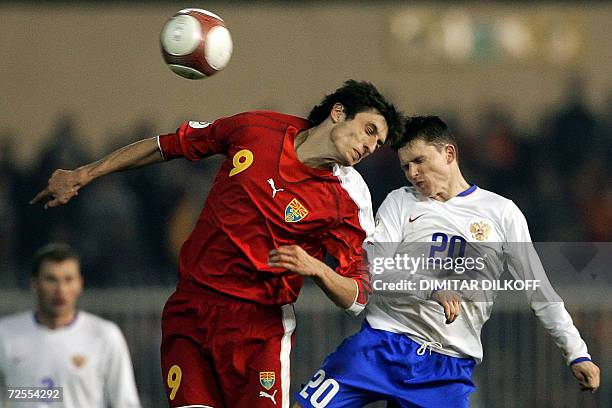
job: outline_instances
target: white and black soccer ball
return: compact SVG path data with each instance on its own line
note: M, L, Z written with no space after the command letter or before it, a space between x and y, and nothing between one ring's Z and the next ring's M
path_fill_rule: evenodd
M180 11L167 21L162 30L160 39L163 58L173 72L188 79L201 79L212 75L226 67L232 55L233 45L231 35L222 18L212 12L202 9L188 8Z

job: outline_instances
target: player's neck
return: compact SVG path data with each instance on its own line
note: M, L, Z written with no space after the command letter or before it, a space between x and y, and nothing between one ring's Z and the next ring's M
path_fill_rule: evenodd
M59 315L52 315L43 311L39 309L35 312L35 318L37 323L46 327L51 330L55 330L69 325L73 322L76 317L77 311L73 310Z
M332 168L336 161L328 152L334 151L334 147L328 137L324 137L324 133L318 126L301 132L295 137L294 146L298 160L309 167L328 169Z
M435 196L431 197L436 200L444 202L449 200L464 191L468 189L470 186L458 170L449 181L449 183L442 188Z

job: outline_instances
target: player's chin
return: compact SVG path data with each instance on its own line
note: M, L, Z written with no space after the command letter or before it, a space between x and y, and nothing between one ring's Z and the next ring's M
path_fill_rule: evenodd
M354 166L361 162L365 157L366 156L361 156L361 157L354 159L351 160L351 162L350 166Z
M53 306L51 309L51 315L56 317L60 316L64 314L71 309L65 306Z
M353 158L347 155L348 156L341 157L340 161L339 159L339 164L343 166L350 167L356 164L356 163Z
M363 157L358 156L354 151L354 149L349 149L342 157L343 161L341 164L344 166L353 166L360 162Z
M431 192L431 188L430 190L427 185L423 183L417 183L412 185L417 189L418 192L424 196L429 197Z
M56 316L60 316L74 309L75 305L71 303L67 302L59 304L52 304L50 307L50 311L52 315Z

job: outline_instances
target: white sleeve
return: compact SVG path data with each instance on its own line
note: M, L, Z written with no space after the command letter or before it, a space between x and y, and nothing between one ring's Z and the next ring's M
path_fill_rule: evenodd
M552 337L557 346L561 349L568 364L580 357L590 357L587 351L587 347L574 324L571 317L565 308L562 300L552 287L537 253L532 243L525 217L520 210L513 202L509 202L504 211L502 222L505 234L504 251L510 273L518 280L535 280L539 282L538 289L526 292L531 307L535 314Z
M380 267L386 258L392 258L395 254L403 238L401 216L402 207L400 191L396 190L388 194L378 210L375 219L375 227L373 236L364 242L364 246L370 267L370 272L371 276L375 276L381 273Z
M133 368L126 342L120 330L116 325L111 324L108 335L105 378L104 390L106 398L112 408L139 408L141 407L133 373Z
M394 243L387 249L386 245L381 253L390 253L390 257L394 255L397 247L403 240L402 210L401 195L400 191L391 192L387 196L379 208L375 218L375 227L372 239L375 243Z

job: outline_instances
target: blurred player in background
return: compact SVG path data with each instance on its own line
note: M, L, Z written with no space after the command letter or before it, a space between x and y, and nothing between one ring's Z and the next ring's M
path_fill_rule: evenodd
M76 304L82 292L83 284L78 254L65 244L53 243L40 248L35 254L31 278L31 285L36 297L36 308L34 312L25 312L0 319L0 374L5 389L17 389L27 387L63 388L63 407L70 408L135 408L140 406L128 348L120 330L114 323L77 309ZM25 406L55 406L51 402Z
M526 221L518 207L510 200L466 182L459 169L457 143L444 122L436 116L410 118L406 123L404 136L393 144L407 178L414 185L390 192L378 211L373 242L367 245L370 262L376 265L380 259L393 259L396 254L408 254L415 260L428 253L432 259L439 253L446 259L479 253L486 268L476 269L476 274L452 272L459 282L473 276L477 282L499 280L505 261L516 280L538 279L541 286L527 293L532 309L559 347L583 390L595 391L599 386L599 368L592 362L586 346L559 297L551 286L532 244ZM468 407L470 394L475 388L472 379L472 369L484 357L479 333L491 314L495 293L430 290L418 283L431 278L434 272L426 268L409 271L393 265L372 278L395 283L405 279L417 284L413 290L374 292L366 308L366 319L361 331L345 340L324 362L312 379L297 395L298 407L360 407L376 400L387 400L396 407ZM447 275L438 282L450 282ZM469 294L469 301L461 302Z
M174 133L140 141L118 150L103 159L72 171L58 170L52 176L47 187L34 198L33 203L51 197L45 208L67 203L83 186L106 174L182 157L195 161L218 153L226 157L213 185L195 228L181 249L177 290L166 303L162 320L162 371L170 406L256 407L289 406L290 365L289 359L295 325L292 303L296 300L305 276L310 276L339 307L358 314L363 308L370 290L368 270L362 263L362 243L374 228L369 190L360 175L351 167L372 153L389 138L400 136L403 123L398 112L370 83L350 80L312 109L308 119L267 111L246 112L214 121L185 123ZM326 253L338 260L336 272L321 261Z

